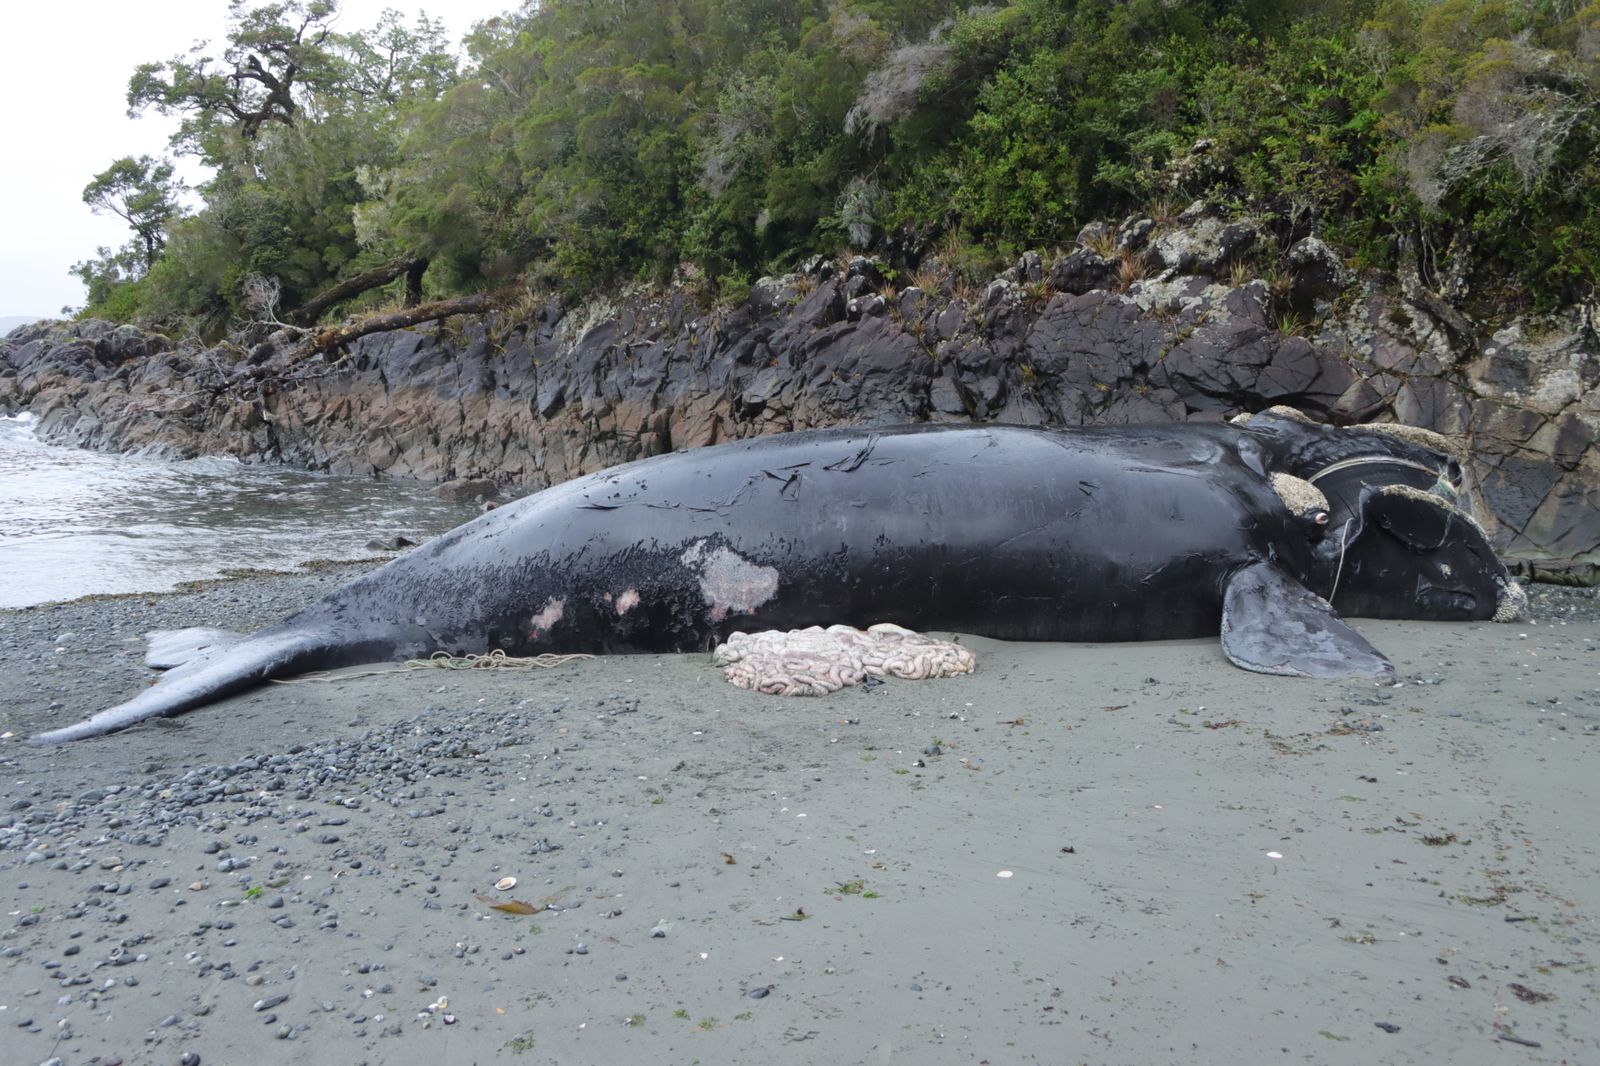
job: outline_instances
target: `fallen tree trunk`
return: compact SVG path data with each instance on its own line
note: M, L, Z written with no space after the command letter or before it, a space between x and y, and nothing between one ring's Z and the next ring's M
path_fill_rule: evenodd
M329 307L391 281L402 275L407 275L407 307L416 306L420 297L421 274L427 269L428 259L407 255L395 259L335 284L304 303L285 316L285 322L292 325L310 326Z
M301 358L320 352L327 352L365 335L399 329L460 314L481 313L493 309L500 298L500 293L484 291L453 298L426 303L394 312L373 315L316 333L296 355Z
M329 352L363 336L403 328L460 314L470 314L491 311L507 297L506 290L480 292L424 304L394 312L373 315L314 333L291 348L271 354L265 360L238 367L222 387L238 389L247 388L269 377L287 374L292 368L316 355ZM247 400L250 394L240 393Z

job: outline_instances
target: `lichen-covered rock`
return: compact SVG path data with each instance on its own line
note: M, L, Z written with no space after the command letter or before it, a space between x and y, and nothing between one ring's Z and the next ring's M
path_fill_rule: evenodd
M1225 273L1231 264L1241 259L1251 251L1257 240L1257 233L1252 226L1197 211L1192 217L1187 211L1180 226L1158 231L1151 240L1146 254L1156 268L1170 270L1179 274L1218 277Z
M499 485L491 478L458 478L439 484L434 491L442 500L457 501L489 500L498 495Z
M1082 294L1097 289L1108 289L1114 284L1118 270L1118 263L1101 255L1087 247L1079 247L1068 255L1057 260L1050 270L1048 276L1048 285L1059 292Z
M1332 300L1338 297L1350 280L1349 273L1342 262L1329 246L1316 237L1307 237L1293 244L1286 254L1286 261L1292 281L1294 302L1303 306L1310 306L1318 300Z

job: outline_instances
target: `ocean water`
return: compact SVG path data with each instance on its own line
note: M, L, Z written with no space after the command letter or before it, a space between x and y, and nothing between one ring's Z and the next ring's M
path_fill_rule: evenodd
M475 506L438 500L427 485L326 475L215 458L176 461L147 456L113 455L48 445L35 438L32 415L0 418L0 608L14 608L95 594L166 591L185 581L219 576L238 569L288 570L312 560L368 558L367 541L399 535L420 543L474 516Z

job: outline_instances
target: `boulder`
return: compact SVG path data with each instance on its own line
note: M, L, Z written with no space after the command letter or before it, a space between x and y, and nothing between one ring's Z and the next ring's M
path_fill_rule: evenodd
M486 478L466 478L446 481L438 485L435 490L436 495L443 500L461 502L490 498L498 494L498 486L494 480Z
M1176 227L1157 232L1150 242L1147 257L1156 269L1173 271L1181 275L1198 275L1215 278L1224 275L1232 264L1251 252L1257 243L1257 233L1253 226L1239 222L1230 222L1209 214L1190 216L1187 212Z
M1292 281L1292 298L1299 306L1309 306L1320 300L1330 301L1337 298L1352 279L1343 263L1330 247L1316 237L1307 237L1292 245L1286 255L1286 262Z
M1054 290L1078 295L1099 289L1111 289L1116 281L1120 264L1116 261L1105 257L1086 247L1079 247L1053 264L1047 277L1047 284Z

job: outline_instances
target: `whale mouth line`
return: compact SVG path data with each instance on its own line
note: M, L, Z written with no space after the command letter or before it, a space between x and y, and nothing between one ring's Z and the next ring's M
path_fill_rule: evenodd
M1469 616L1475 611L1478 603L1478 597L1464 588L1442 587L1419 583L1417 602L1431 611L1457 613Z

